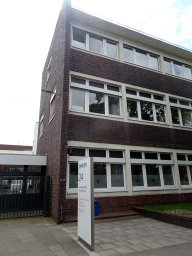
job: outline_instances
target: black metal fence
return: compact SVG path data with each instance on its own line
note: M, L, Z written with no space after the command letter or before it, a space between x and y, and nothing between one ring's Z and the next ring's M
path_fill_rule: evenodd
M47 215L48 217L49 211L49 181L50 181L49 177L31 176L24 177L18 176L4 176L0 178L0 219L7 218L23 217Z

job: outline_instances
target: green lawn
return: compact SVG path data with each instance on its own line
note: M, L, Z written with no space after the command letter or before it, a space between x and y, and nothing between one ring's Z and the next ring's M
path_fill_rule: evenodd
M192 203L186 203L182 204L176 204L162 205L158 205L148 206L144 208L147 209L159 211L174 210L192 210Z

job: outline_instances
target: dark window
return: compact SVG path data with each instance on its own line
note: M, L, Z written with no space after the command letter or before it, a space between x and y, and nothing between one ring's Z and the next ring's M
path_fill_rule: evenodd
M128 94L135 95L138 93L136 91L128 89L126 89L126 93Z
M142 155L141 152L137 152L131 151L130 153L130 157L134 159L142 159Z
M172 103L177 104L177 100L173 98L169 98L169 101Z
M189 102L179 100L181 101L178 102L182 105L189 106Z
M112 158L123 158L123 151L109 151L109 157Z
M164 98L162 96L154 95L154 99L161 101L164 101Z
M185 161L186 160L185 155L181 154L177 154L177 160Z
M142 97L149 98L151 98L151 94L140 92L139 91L139 95Z
M132 182L133 186L144 186L143 177L142 169L142 165L131 165L132 177Z
M188 161L192 161L192 155L188 155Z
M96 82L90 81L89 82L89 86L97 87L98 88L102 88L103 89L104 88L104 84Z
M166 153L161 153L160 156L161 160L171 160L171 155Z
M69 151L69 156L85 156L85 149L75 148L70 148Z
M119 92L119 87L110 85L107 85L107 89L110 90Z
M157 153L145 153L145 159L159 159L157 157Z
M75 77L71 77L71 82L82 84L84 84L85 86L86 82L86 81L82 79Z
M89 156L92 157L106 157L106 151L104 150L100 150L90 149L89 152Z

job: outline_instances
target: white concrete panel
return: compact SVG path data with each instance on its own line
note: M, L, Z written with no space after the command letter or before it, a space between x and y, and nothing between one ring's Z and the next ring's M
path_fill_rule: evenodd
M22 155L14 154L16 155L10 154L0 154L0 165L37 165L46 166L47 160L47 156L29 155Z

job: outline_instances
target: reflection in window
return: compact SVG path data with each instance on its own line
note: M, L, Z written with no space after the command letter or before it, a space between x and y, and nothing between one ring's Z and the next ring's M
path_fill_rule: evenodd
M69 188L78 188L78 163L70 163L69 166Z
M137 103L137 101L129 100L127 100L127 108L129 116L129 117L138 118Z
M186 126L191 127L191 112L190 111L185 109L181 109L182 120L183 122L183 126Z
M179 113L177 108L175 108L171 107L172 120L173 124L180 124Z
M172 68L171 61L165 60L164 61L165 72L169 74L172 74Z
M0 194L20 194L22 193L23 183L23 179L15 177L16 178L11 177L13 178L5 177L7 178L0 178Z
M28 177L27 180L27 186L26 193L29 194L40 193L41 183L40 177Z
M94 188L107 188L107 183L106 168L106 164L99 163L95 163L94 166Z
M103 39L99 38L95 36L91 35L89 38L89 50L92 51L93 51L97 53L103 54Z
M138 51L136 51L136 64L147 67L147 53L142 52Z
M2 173L7 172L13 174L19 174L23 172L24 172L24 166L12 166L4 165L0 165L0 172Z
M164 185L174 185L172 171L172 167L169 165L163 165L162 168L163 171Z
M142 165L131 165L132 177L132 182L133 186L144 186L143 180Z
M185 166L179 166L179 171L180 177L181 185L189 185L188 175L187 174L187 167Z
M183 69L181 64L173 63L175 75L179 76L183 76Z
M77 110L84 111L85 109L85 92L83 90L73 89L71 90L72 98L72 108L73 110Z
M146 167L147 179L147 183L149 187L152 187L161 186L160 182L160 178L159 169L158 165L151 164L147 164Z
M157 121L160 122L165 122L165 115L164 106L162 105L158 105L160 104L156 105L158 104L155 105L156 113Z
M82 31L78 29L74 29L73 32L73 46L83 49L85 49L85 34L86 36L85 32Z
M112 96L108 96L109 112L109 114L114 115L118 115L119 117L120 113L120 105L119 98L117 97Z
M192 74L191 69L190 67L184 67L184 69L185 77L191 79L192 78Z
M124 60L128 62L133 63L133 50L130 48L125 48L124 46Z
M117 44L113 42L109 41L106 42L107 56L115 58L117 58Z
M100 93L89 92L89 111L92 112L96 113L105 114L104 96L104 94Z
M158 64L158 57L150 55L149 58L150 68L157 70L159 69Z
M143 120L152 121L153 121L153 116L152 103L146 102L142 102L140 103L141 107L141 116Z
M111 186L114 187L123 187L124 185L123 169L123 165L121 164L111 164Z

